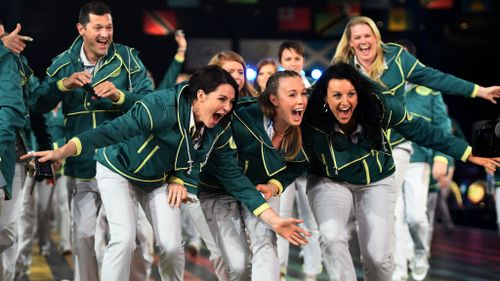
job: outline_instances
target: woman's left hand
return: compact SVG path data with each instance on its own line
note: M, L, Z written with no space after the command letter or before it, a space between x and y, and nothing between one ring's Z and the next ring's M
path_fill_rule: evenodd
M494 174L497 168L500 167L500 157L492 158L478 157L471 154L468 158L467 160L472 163L478 165L483 166L488 174L492 175L493 174Z
M172 206L179 208L182 202L186 200L188 196L187 190L183 185L175 183L170 183L167 188L168 190L168 195L167 200L169 205Z

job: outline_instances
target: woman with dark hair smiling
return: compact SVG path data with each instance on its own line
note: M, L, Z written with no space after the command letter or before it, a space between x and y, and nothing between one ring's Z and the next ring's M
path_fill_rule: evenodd
M358 238L362 257L365 280L390 281L394 265L392 256L394 213L396 198L396 187L394 183L394 175L395 169L387 134L388 128L395 128L407 139L440 151L461 160L484 166L491 173L499 164L500 158L491 159L473 156L467 143L442 130L433 128L425 120L411 116L394 96L380 94L374 84L357 71L353 66L343 63L338 63L327 68L317 83L310 98L303 125L303 134L308 136L304 141L304 146L311 162L307 187L310 203L320 230L320 240L327 271L331 280L356 280L356 275L348 247L347 225L350 214L353 210L359 226Z
M184 253L180 222L180 204L187 199L187 189L182 180L196 168L201 169L215 150L229 142L231 136L228 126L233 108L238 96L238 85L228 73L218 66L205 66L192 75L189 83L176 84L175 88L154 92L135 104L126 114L91 130L78 135L60 149L26 154L23 158L40 157L40 162L61 159L80 154L92 153L98 148L96 155L98 163L96 176L99 186L107 187L101 190L101 197L112 197L113 200L103 200L109 225L110 239L104 255L101 276L101 280L129 280L131 256L136 244L136 204L142 205L153 228L160 258L159 269L162 280L183 280L184 270ZM240 182L242 187L255 191L249 195L263 198L250 181L242 182L237 176L239 171L235 159L221 156L226 164L215 173L217 177ZM278 232L286 236L300 235L291 220L283 220L270 210L265 210L260 216L265 222L271 222Z

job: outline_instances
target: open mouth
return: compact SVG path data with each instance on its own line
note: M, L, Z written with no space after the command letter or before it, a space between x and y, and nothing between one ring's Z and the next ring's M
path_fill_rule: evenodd
M359 50L360 50L363 55L368 55L370 53L370 49L372 49L368 46L360 46Z
M348 108L338 108L339 117L342 118L348 118L350 115L351 111L351 107L346 107Z
M99 45L99 46L104 47L106 47L108 44L108 40L104 38L97 38L97 40L96 40Z
M216 123L220 121L224 115L220 113L214 113L213 116L213 118Z
M304 108L302 107L300 108L296 108L292 110L292 118L297 121L301 121L304 111Z

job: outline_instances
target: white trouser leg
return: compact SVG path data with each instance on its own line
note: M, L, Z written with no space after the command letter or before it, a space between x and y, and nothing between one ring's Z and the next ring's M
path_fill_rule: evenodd
M183 281L185 260L181 229L181 223L180 208L170 206L167 202L168 186L164 185L149 192L136 187L134 189L145 212L153 228L156 244L160 259L159 270L162 281Z
M101 271L101 280L117 280L115 281L129 280L132 255L136 245L136 211L138 201L133 188L126 179L98 163L96 176L102 201L109 227L109 240L103 256Z
M57 200L57 210L58 208L57 217L57 227L60 237L60 250L71 250L70 225L71 221L70 217L70 213L68 200L67 181L67 177L63 175L57 178L55 189L55 196Z
M191 227L195 228L204 242L210 252L210 260L214 267L216 275L219 281L228 281L229 279L228 269L215 242L206 219L203 213L200 202L196 195L191 194L189 195L193 200L195 202L189 202L183 205L187 215L192 219L190 220L193 224Z
M250 245L252 253L251 264L252 262L251 279L253 281L272 281L279 280L280 268L276 242L277 236L272 228L249 211L247 207L242 205L242 216L250 241ZM273 210L278 210L279 206L279 198L275 197L272 197L267 201Z
M250 266L249 268L250 258L249 247L245 232L245 228L242 217L242 210L239 202L233 197L229 195L221 195L217 194L201 193L199 197L202 209L205 216L211 232L216 244L219 249L228 269L229 275L231 281L246 281L250 280Z
M427 255L430 256L430 250L432 239L434 227L435 216L435 212L437 204L439 193L437 192L429 192L428 196L427 205L427 215L429 222L429 229L427 238L427 248L428 250Z
M427 201L430 176L430 165L427 163L410 163L407 170L404 186L405 209L407 222L414 245L415 256L421 257L426 255L428 251L427 245L429 226L427 215Z
M304 256L304 265L303 270L306 275L314 276L322 272L322 264L321 249L319 243L319 232L318 227L310 206L306 192L307 177L303 176L296 179L295 184L296 182L297 191L295 194L299 218L305 221L300 225L312 234L312 236L308 238L309 243L303 246Z
M406 245L411 242L408 226L406 225L403 183L410 160L412 151L411 142L404 142L393 148L393 156L396 168L395 177L395 185L397 193L397 198L395 210L395 214L394 247L394 257L395 267L393 276L393 280L396 281L405 280L408 276L408 272L407 263L409 258L407 254Z
M32 250L35 233L37 210L35 206L39 193L39 183L35 183L34 177L27 175L24 185L21 192L21 201L17 227L18 245L16 256L17 261L16 262L20 272L27 272L31 264L32 258ZM32 183L36 184L33 194L29 194Z
M320 236L319 240L323 255L326 270L331 281L356 281L356 274L349 250L348 241L347 227L353 204L353 195L351 191L340 183L334 182L327 178L319 177L309 174L307 184L307 193L313 213L318 224Z
M284 218L288 218L292 217L295 198L296 186L295 181L287 187L279 197L280 199L280 207L279 212L280 216ZM281 272L285 275L288 266L289 252L289 242L284 238L277 234L277 244L278 254L280 262Z
M15 163L15 170L12 185L12 200L4 200L5 196L4 194L0 194L0 279L3 278L7 281L13 280L15 272L15 266L17 250L17 219L19 212L21 201L21 190L26 178L27 171L24 163Z

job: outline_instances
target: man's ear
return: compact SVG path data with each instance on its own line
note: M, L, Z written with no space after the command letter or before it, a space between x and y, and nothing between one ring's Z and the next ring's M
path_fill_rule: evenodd
M85 28L81 23L77 23L76 26L77 29L81 37L82 36L83 36L85 29Z

